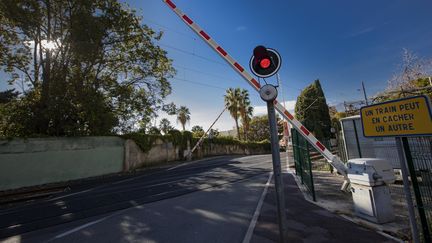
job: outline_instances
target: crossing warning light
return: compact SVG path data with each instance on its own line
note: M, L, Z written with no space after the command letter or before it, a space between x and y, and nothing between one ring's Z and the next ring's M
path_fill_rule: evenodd
M253 51L253 55L250 61L250 68L253 73L257 76L262 78L266 78L272 76L277 73L281 65L281 58L278 52L273 49L262 46L256 46Z

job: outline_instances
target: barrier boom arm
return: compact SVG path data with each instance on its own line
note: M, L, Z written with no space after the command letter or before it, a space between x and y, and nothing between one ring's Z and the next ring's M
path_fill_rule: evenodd
M234 59L219 45L199 26L187 15L182 12L171 0L161 0L177 14L184 23L188 26L210 46L214 50L237 72L257 91L259 91L261 87L259 82L253 77ZM314 137L310 131L304 126L276 100L274 102L275 108L285 119L289 121L296 130L316 149L321 153L334 168L346 178L346 168L343 162L338 157L334 155L319 141Z

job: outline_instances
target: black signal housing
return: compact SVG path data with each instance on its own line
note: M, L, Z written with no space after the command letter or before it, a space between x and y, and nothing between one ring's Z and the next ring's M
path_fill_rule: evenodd
M257 76L263 78L270 77L277 73L280 68L281 64L281 58L278 52L273 49L264 47L260 45L254 48L253 52L253 56L251 57L250 64L250 68L252 72Z

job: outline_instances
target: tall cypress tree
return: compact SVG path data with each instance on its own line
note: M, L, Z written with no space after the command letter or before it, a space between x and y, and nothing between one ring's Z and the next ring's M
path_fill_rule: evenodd
M295 114L297 119L305 125L307 129L313 133L319 140L326 139L330 138L331 133L330 131L331 125L331 121L329 113L329 109L322 89L319 80L315 80L314 83L305 88L298 97L295 108Z

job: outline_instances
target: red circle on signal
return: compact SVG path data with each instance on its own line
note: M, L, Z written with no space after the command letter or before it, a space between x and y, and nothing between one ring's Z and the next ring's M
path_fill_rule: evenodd
M267 58L265 58L261 60L260 63L261 68L267 68L269 67L271 63L269 59Z

